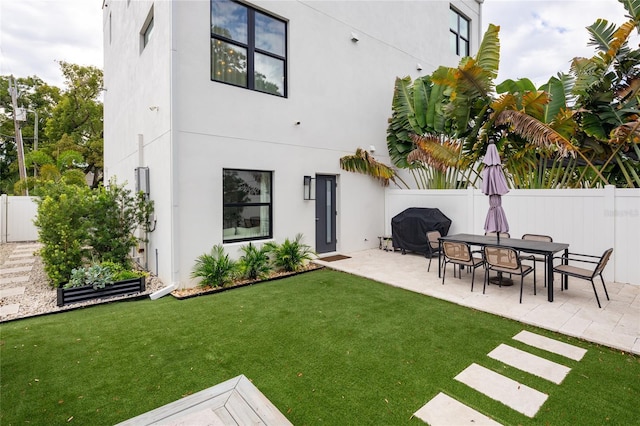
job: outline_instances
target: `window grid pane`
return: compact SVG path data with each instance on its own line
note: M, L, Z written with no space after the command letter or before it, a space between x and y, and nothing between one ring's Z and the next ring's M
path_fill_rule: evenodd
M247 27L248 29L248 11L247 7L241 5L227 0L212 0L211 5L211 29L213 33L243 44L247 44L248 40Z
M270 16L232 0L211 0L211 79L282 97L286 97L286 22Z
M254 74L255 82L255 89L259 91L275 94L282 96L284 95L284 61L260 54L256 52L255 57L256 61Z
M284 58L285 52L285 26L284 22L274 19L256 11L255 18L255 44L256 48L279 56Z
M271 238L271 214L272 210L271 203L271 172L246 170L223 170L223 242L244 241L258 239Z
M246 49L218 40L212 40L212 76L214 80L220 81L244 87L247 87L247 54Z
M469 56L469 41L470 21L455 10L450 8L450 48L452 52L460 56Z

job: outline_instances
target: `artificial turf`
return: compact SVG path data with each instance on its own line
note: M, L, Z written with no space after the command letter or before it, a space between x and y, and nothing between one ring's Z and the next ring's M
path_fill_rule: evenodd
M421 424L412 414L441 391L504 424L617 425L638 424L638 399L640 395L640 361L638 357L362 278L329 270L320 270L272 282L182 301L169 297L154 301L119 302L53 315L0 324L0 422L3 426L31 424L115 424L244 373L295 425L374 425ZM533 420L452 379L472 363L480 364L550 395ZM507 366L486 355L502 342L564 364L572 369L560 386ZM574 361L530 347L511 338L524 329L588 349L582 361Z

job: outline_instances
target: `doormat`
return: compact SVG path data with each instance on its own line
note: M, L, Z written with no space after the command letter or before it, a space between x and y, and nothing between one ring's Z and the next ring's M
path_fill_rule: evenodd
M349 256L341 255L334 255L325 257L317 259L319 260L329 262L330 262L347 259L351 258Z

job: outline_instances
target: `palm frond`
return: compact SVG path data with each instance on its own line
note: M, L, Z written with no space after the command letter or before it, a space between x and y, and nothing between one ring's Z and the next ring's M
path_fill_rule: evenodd
M444 173L448 168L457 167L461 145L460 141L437 135L411 135L416 147L408 156L407 159L410 162L418 161L426 165L434 168Z
M498 68L499 70L500 52L500 48L499 33L500 27L492 24L489 24L488 28L485 33L482 40L476 56L476 64L489 73L491 79L497 78Z
M618 144L624 144L628 143L633 144L640 144L640 119L630 122L625 123L617 127L612 131L611 136L611 142Z
M565 156L570 152L573 152L578 150L570 141L550 127L533 117L519 111L509 110L504 110L495 116L495 123L498 125L510 125L510 130L514 133L522 137L531 143L537 146L547 148L551 146L556 146L560 155Z
M354 155L350 155L340 158L340 167L344 170L368 175L380 181L383 186L388 186L390 181L392 181L397 184L395 171L391 167L379 162L365 150L358 147Z

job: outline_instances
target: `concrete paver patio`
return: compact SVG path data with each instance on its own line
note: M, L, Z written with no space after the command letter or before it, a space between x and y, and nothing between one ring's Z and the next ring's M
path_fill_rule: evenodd
M614 348L640 355L640 285L625 284L612 282L606 284L611 301L605 300L603 288L596 286L603 308L598 308L591 286L587 281L569 279L569 290L560 292L559 279L554 280L554 302L548 302L542 279L538 278L538 295L533 295L533 279L531 275L525 278L523 301L519 303L519 284L509 287L487 286L486 294L482 294L482 285L477 286L470 292L471 274L463 272L461 278L454 278L452 273L448 273L444 286L438 275L437 259L432 260L431 271L427 272L428 260L421 254L393 252L374 249L347 254L351 258L330 262L319 260L315 262L330 268L365 277L384 283L518 321ZM476 273L476 282L482 284L484 277L481 267Z

